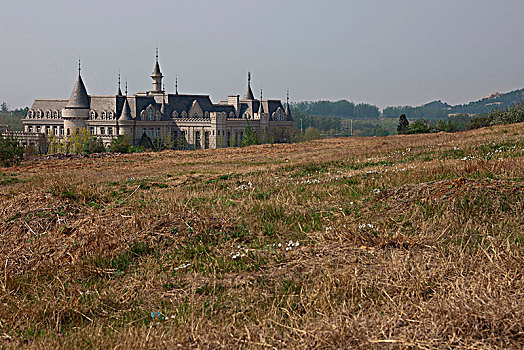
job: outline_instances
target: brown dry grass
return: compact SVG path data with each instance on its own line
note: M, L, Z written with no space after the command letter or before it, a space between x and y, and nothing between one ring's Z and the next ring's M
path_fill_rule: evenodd
M373 138L333 139L299 144L188 152L166 152L83 159L39 160L0 171L0 340L5 347L116 348L236 348L469 348L521 348L524 341L524 216L524 123L463 133ZM290 240L300 245L286 250Z

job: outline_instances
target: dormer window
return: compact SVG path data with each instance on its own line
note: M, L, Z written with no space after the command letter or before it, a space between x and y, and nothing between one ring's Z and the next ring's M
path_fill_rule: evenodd
M172 114L173 119L174 118L177 118L178 116L178 114L175 110Z
M35 111L31 110L29 112L29 118L33 118L34 116L34 112Z
M111 112L109 112L109 119L112 120L114 116L114 114L111 110Z
M140 114L140 118L141 120L145 120L145 111L142 111Z
M106 115L107 115L105 111L103 112L102 113L102 120L105 120L106 119Z
M156 114L156 120L160 121L158 120L162 119L160 117L160 112L157 111Z
M181 116L183 117L181 118L186 118L187 116L187 115L186 111L183 111Z
M49 119L51 115L50 111L46 111L46 118L48 118Z
M96 113L95 111L91 111L90 114L90 119L95 120L96 118Z
M153 111L154 110L150 109L148 111L148 120L151 121L153 120Z
M59 112L58 111L54 111L54 118L57 119L59 118Z

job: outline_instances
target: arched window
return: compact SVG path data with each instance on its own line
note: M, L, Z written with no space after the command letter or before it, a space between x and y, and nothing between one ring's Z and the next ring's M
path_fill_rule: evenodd
M209 112L207 110L204 115L205 115L205 118L209 118L210 116Z
M181 115L183 117L181 118L186 118L187 116L187 115L186 111L183 111Z
M58 111L54 111L54 118L57 119L59 118L59 112Z
M177 118L178 116L178 114L175 110L172 114L173 119L174 118Z
M281 121L282 121L282 112L279 108L278 113L278 120Z
M106 115L107 115L105 111L103 111L101 116L102 118L100 119L105 120L106 119Z
M160 121L161 119L160 113L158 110L156 113L156 119L154 119Z
M38 117L39 119L43 117L43 113L40 109L38 112Z
M29 118L33 118L34 116L34 112L35 111L31 110L29 112Z
M46 111L46 118L48 118L48 120L51 116L51 112L50 111Z
M140 114L140 120L145 120L145 111L142 111Z
M229 113L229 118L234 118L235 114L232 112Z
M90 119L92 119L92 120L96 119L96 112L92 110L91 112L90 110Z
M109 113L109 119L112 120L114 116L114 114L111 110Z

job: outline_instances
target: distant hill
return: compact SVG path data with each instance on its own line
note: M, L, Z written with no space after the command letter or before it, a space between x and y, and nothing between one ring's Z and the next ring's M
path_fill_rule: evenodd
M496 92L488 95L479 100L465 104L453 106L441 101L434 101L417 107L409 106L388 107L383 110L383 116L395 118L404 113L410 119L416 119L423 118L428 120L445 119L450 115L459 114L486 114L496 109L504 109L520 103L524 100L524 88L506 93L502 93Z

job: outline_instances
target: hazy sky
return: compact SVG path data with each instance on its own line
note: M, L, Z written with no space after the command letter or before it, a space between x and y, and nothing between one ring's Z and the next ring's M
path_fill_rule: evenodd
M160 63L167 91L174 91L175 74L179 76L179 92L210 94L215 102L231 94L244 94L248 68L253 72L252 86L257 98L263 85L265 98L285 98L286 89L290 88L292 100L342 99L377 104L380 108L390 105L418 105L438 98L453 104L475 100L495 91L504 92L524 87L524 0L271 0L127 1L26 0L6 1L0 7L0 98L13 107L30 105L35 98L69 98L74 83L78 57L82 60L82 75L90 94L115 94L118 72L128 79L130 92L150 90L156 45L160 51Z

